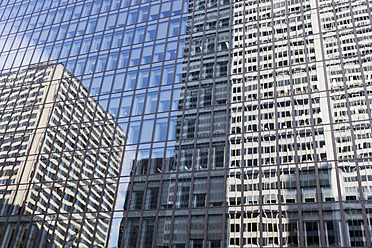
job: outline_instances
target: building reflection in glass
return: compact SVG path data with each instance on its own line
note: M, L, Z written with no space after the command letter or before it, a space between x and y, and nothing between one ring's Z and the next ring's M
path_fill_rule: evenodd
M350 40L354 40L347 22L343 23L349 31L342 31L335 42L336 31L330 22L333 17L330 1L323 1L321 11L315 1L280 2L260 1L221 2L217 9L211 2L193 1L187 6L189 16L186 21L186 33L179 42L183 44L183 60L174 77L182 74L182 82L178 79L173 82L182 84L173 95L173 104L179 108L177 114L162 115L154 121L156 127L152 134L154 141L165 141L157 147L141 145L130 164L133 169L125 206L126 212L120 223L122 235L118 243L120 247L263 247L294 247L367 246L370 242L370 200L371 196L370 153L369 81L372 69L365 65L371 58L366 57L361 60L348 53ZM339 3L337 12L344 13L349 11L348 3ZM339 50L346 51L341 64ZM365 33L361 26L357 34ZM368 48L360 46L365 54ZM352 8L361 9L356 3ZM364 80L360 75L361 71L365 74Z
M136 161L131 160L133 170L131 172L132 177L126 199L125 209L129 211L121 222L120 227L123 235L118 242L118 247L150 247L155 241L155 247L203 247L206 230L207 247L224 247L223 236L223 223L221 219L225 215L222 207L225 203L224 194L224 170L226 162L226 127L228 81L229 41L229 31L230 9L228 5L219 9L220 20L216 21L218 14L214 5L208 13L208 25L205 29L207 33L203 42L203 28L193 30L193 24L204 20L205 13L201 12L192 18L192 12L188 13L188 18L183 19L186 29L181 31L183 36L179 43L178 57L180 62L174 75L165 82L163 78L158 77L159 83L172 84L180 88L173 89L172 101L165 105L172 105L171 110L179 110L161 118L157 117L153 134L153 141L174 140L161 144L150 146L140 145L136 155ZM191 2L184 6L184 12L203 7L201 1ZM218 40L217 45L215 37L215 27L219 28ZM218 53L217 64L214 62Z
M93 98L84 86L60 64L34 65L23 71L0 76L1 102L1 123L0 130L1 140L0 151L1 171L0 181L1 247L78 247L89 246L104 247L109 232L111 213L113 211L124 141L124 134L120 127L116 125L114 117L100 103L101 99Z
M356 74L362 69L357 58L346 55L344 65L337 60L330 60L338 50L330 48L335 46L335 31L320 36L320 28L331 30L326 22L332 14L325 10L320 11L320 20L317 14L315 1L283 3L259 2L260 22L249 22L257 19L257 2L234 3L234 24L231 86L230 167L226 196L229 206L229 247L242 247L365 246L370 242L366 230L370 228L368 204L370 185L368 177L370 160L362 157L369 157L368 149L370 145L370 119L367 115L366 92L363 88L363 79ZM283 13L304 9L300 17L295 15L287 17ZM348 36L346 31L340 33L339 42L345 45ZM349 12L349 7L340 7L336 9L343 13ZM320 47L327 47L326 55L321 53ZM369 74L370 69L363 67L364 73Z

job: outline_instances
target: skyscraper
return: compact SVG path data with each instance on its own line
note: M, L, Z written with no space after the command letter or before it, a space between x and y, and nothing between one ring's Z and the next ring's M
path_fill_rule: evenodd
M213 248L232 247L372 247L372 173L371 130L372 30L371 1L367 0L126 0L34 0L30 1L4 0L0 2L0 182L0 243L2 247L70 247Z
M36 240L41 246L53 243L57 246L66 246L66 237L73 245L77 239L81 246L89 246L104 247L109 227L110 212L114 206L117 178L119 174L124 135L121 129L116 126L111 115L107 115L105 110L91 97L87 94L87 90L59 64L38 64L18 73L9 73L2 76L2 114L1 125L2 142L1 159L2 171L1 176L2 188L1 213L4 217L2 223L3 240L1 247L31 247ZM97 230L95 235L91 230Z

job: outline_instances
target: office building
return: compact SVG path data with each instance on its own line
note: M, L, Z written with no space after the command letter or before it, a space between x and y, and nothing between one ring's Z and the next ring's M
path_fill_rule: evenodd
M372 247L372 154L371 150L372 56L372 30L371 1L367 0L141 0L22 1L4 0L0 2L0 166L0 243L5 247L110 247L173 248L334 247Z
M124 142L124 133L115 123L112 116L88 94L87 90L60 64L38 64L18 73L3 74L0 78L2 95L0 99L2 103L1 122L1 192L2 233L4 234L1 247L32 247L35 241L41 246L47 246L53 244L57 247L72 245L88 246L104 247L110 224L110 213L113 209L122 153L122 146Z

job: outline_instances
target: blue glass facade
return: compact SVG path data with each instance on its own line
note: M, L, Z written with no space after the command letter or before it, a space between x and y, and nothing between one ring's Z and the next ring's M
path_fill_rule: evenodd
M298 247L372 247L372 151L372 113L371 1L366 0L102 0L0 0L0 247L9 247L209 248Z

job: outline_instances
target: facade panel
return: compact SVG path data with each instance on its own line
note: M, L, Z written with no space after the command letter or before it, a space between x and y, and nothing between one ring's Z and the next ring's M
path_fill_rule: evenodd
M302 247L372 247L372 226L371 111L372 93L371 34L371 1L365 0L139 0L1 0L0 8L0 247L139 247L143 248Z

